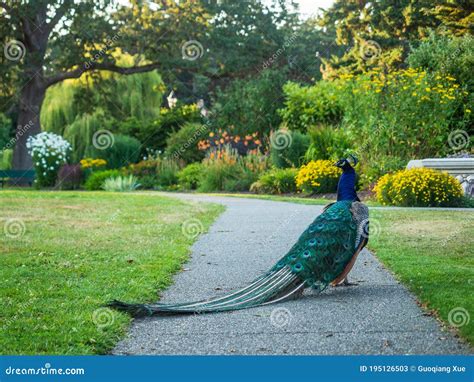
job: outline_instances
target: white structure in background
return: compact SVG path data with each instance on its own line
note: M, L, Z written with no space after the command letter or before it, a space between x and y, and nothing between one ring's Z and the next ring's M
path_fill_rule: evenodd
M200 112L203 117L207 117L209 115L209 111L205 108L205 103L203 99L199 99L197 102L197 107L199 108Z
M421 167L430 168L447 172L455 177L459 180L463 188L465 195L472 197L474 196L474 158L427 158L429 159L416 160L412 160L407 164L407 169Z
M174 108L175 107L178 100L175 96L173 89L168 96L167 99L168 105L170 109Z

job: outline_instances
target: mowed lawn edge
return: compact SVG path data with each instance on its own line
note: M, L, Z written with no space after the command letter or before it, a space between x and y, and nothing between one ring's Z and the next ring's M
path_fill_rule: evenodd
M225 207L215 204L186 202L156 194L89 192L56 192L5 190L0 192L1 209L0 214L1 232L0 241L0 354L106 354L124 335L131 321L130 316L103 307L104 303L112 299L131 301L150 302L158 300L160 292L172 283L172 277L189 257L190 247L200 232L205 232Z
M371 209L370 214L370 237L368 247L395 276L401 282L416 296L419 303L427 314L432 314L441 321L446 329L452 330L472 346L474 345L474 300L472 294L474 287L474 254L472 250L474 243L474 211L410 210Z

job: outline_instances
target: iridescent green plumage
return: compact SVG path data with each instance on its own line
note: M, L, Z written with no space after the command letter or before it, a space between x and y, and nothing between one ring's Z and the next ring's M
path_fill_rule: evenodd
M277 302L292 297L300 295L304 288L311 287L321 291L342 274L347 266L365 243L363 236L367 229L361 225L368 221L368 209L361 203L344 200L332 204L325 209L302 234L290 251L267 272L255 280L248 286L228 295L208 300L177 304L129 304L118 301L111 302L109 306L129 313L135 316L143 316L157 314L175 314L217 312L241 309Z

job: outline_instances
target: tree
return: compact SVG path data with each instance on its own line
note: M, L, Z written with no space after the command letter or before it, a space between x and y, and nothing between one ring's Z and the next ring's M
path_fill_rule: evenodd
M26 2L7 0L0 3L0 33L5 53L0 66L2 77L6 79L11 98L2 97L1 110L8 110L13 115L17 114L15 123L16 129L13 165L15 169L31 169L31 159L26 150L27 137L41 131L39 116L46 91L49 87L67 79L78 78L86 72L104 70L126 75L151 71L166 65L173 66L179 71L179 66L190 66L189 61L183 60L181 46L191 37L198 38L208 20L208 15L200 3L185 1L160 0L153 3L153 9L142 1L134 0L130 6L122 6L110 0L89 0L78 2L71 0L38 0ZM119 49L135 57L139 57L142 62L128 67L117 64L114 54Z
M330 78L335 77L342 73L360 73L374 67L379 67L385 70L402 66L409 51L411 43L427 38L431 30L443 26L444 33L457 33L469 30L468 23L472 31L472 5L467 7L468 1L459 0L455 1L435 0L401 0L397 1L389 0L374 1L364 0L336 0L332 7L325 11L320 22L324 27L336 26L337 37L336 42L349 47L342 56L336 56L324 61L324 78Z

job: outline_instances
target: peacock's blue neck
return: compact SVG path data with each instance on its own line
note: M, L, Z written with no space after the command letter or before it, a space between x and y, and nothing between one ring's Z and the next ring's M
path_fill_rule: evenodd
M349 200L352 201L359 200L355 189L356 181L356 174L354 169L350 166L345 166L343 169L343 173L340 178L338 183L337 194L337 201Z

